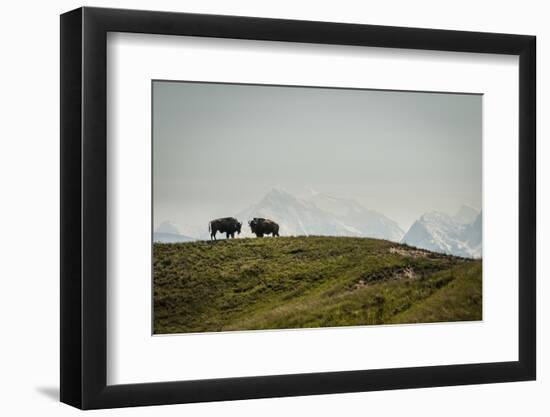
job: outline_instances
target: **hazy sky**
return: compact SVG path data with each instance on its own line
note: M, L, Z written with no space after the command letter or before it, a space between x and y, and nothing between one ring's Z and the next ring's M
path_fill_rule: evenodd
M298 196L307 194L310 189L337 197L355 199L366 207L377 210L396 221L405 231L424 212L438 210L452 214L462 203L481 209L482 165L482 95L474 95L293 87L154 81L153 86L153 141L154 227L165 220L180 224L182 231L203 226L212 218L233 215L256 202L274 187L280 187Z

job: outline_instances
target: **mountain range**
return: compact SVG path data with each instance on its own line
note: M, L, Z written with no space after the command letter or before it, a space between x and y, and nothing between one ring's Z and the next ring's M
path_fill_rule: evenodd
M397 223L380 213L365 208L353 200L337 198L320 193L313 193L309 196L300 198L280 189L273 189L259 201L236 215L237 219L251 219L255 217L263 217L272 219L278 222L280 226L280 233L284 235L320 235L366 237L371 237L395 241L399 241L404 234ZM245 236L251 234L246 226L243 231Z
M478 212L474 209L464 206L453 217L441 212L432 212L424 214L417 220L413 224L403 238L401 242L413 246L437 252L472 258L480 258L482 255L482 213Z
M173 243L195 241L197 239L181 234L177 225L169 221L163 221L157 228L153 233L153 241L163 243Z
M251 237L252 235L246 222L255 217L269 218L279 223L281 236L307 236L311 235L369 237L394 241L437 252L478 259L482 254L482 219L481 212L471 207L463 206L452 216L439 212L427 212L416 220L406 233L399 226L395 221L374 210L366 208L354 200L335 197L323 193L313 192L304 197L298 197L282 189L274 188L258 201L233 216L243 222L241 237ZM157 242L180 242L209 239L207 228L194 233L180 233L179 228L169 221L164 221L154 232L153 240Z

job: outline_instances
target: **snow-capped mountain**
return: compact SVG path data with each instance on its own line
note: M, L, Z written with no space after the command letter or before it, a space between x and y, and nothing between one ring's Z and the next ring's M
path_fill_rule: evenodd
M194 241L195 239L191 237L181 234L177 225L169 221L163 221L155 230L153 234L153 242L172 243Z
M155 229L155 233L172 234L180 234L179 226L177 224L170 222L172 221L165 220Z
M462 224L470 224L474 222L479 215L479 211L471 207L466 205L462 205L453 217L454 220Z
M477 258L482 256L482 213L480 212L474 221L474 222L467 226L467 229L465 234L466 238L466 242L471 249L472 253L472 256Z
M368 210L351 200L339 199L317 193L307 198L299 198L281 189L273 189L258 202L235 216L240 220L245 222L255 217L263 217L271 219L279 223L281 235L320 235L343 236L372 237L398 241L402 237L403 232L394 221L372 210ZM243 236L250 236L250 231L247 225L243 229Z
M414 223L402 239L402 243L432 251L460 256L478 258L482 256L482 214L478 213L475 219L470 223L462 223L455 218L444 213L436 212L431 212L423 215Z
M342 199L320 193L313 193L307 200L313 203L319 208L336 216L344 223L348 225L352 225L354 229L359 231L361 236L365 236L390 240L393 241L400 241L405 232L400 228L396 222L376 211L365 208L355 201L350 199Z

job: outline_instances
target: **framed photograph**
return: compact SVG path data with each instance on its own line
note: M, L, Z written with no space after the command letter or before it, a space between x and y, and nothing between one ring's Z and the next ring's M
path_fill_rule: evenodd
M93 8L82 8L61 15L61 401L83 409L165 404L531 380L536 378L536 254L535 36L210 15Z

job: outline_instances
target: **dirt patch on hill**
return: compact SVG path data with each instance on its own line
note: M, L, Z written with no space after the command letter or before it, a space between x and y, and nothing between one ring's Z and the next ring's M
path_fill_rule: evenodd
M393 268L386 271L376 273L367 275L362 278L353 286L353 290L357 290L368 286L377 283L393 280L412 279L417 279L420 275L414 271L413 267L406 267L404 268Z
M426 258L433 254L429 252L417 249L412 248L394 247L390 247L389 249L389 253L393 254L397 254L401 256L416 258Z

